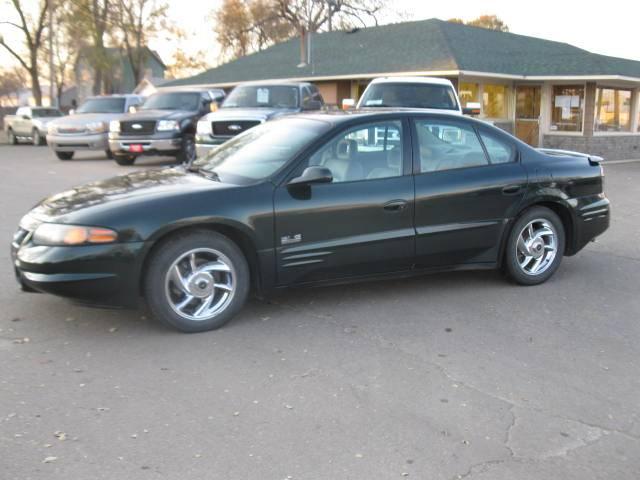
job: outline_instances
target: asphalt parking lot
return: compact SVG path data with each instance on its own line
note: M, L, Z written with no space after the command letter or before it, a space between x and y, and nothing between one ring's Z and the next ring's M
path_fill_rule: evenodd
M566 258L557 274L543 286L525 288L506 283L497 272L452 273L403 280L284 292L269 301L253 300L237 319L219 331L193 335L174 333L154 323L144 312L88 309L54 297L20 292L14 280L9 255L9 240L21 216L45 195L79 183L165 163L149 158L132 167L118 167L114 162L86 153L69 162L60 162L44 147L0 145L0 237L5 243L0 260L0 479L260 479L344 479L365 480L412 478L429 480L465 478L492 480L567 479L639 479L640 475L640 162L606 166L606 189L613 205L613 225L606 234L575 257Z

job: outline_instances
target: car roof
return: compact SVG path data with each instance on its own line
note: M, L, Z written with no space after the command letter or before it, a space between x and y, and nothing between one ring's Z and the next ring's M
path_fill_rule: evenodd
M396 77L379 77L372 80L369 84L392 83L416 83L429 84L442 85L453 86L452 82L447 79L432 77L404 76L398 76Z
M282 80L284 81L273 80L271 81L254 81L244 82L237 85L237 87L248 86L266 86L264 87L273 86L307 86L312 84L310 82L294 81Z
M378 107L374 109L342 111L338 110L303 113L284 117L282 119L303 118L317 120L327 122L335 125L361 119L372 118L383 119L387 117L394 117L407 115L416 116L428 116L432 118L438 118L443 120L464 121L478 125L482 125L491 127L492 125L479 119L461 115L455 111L454 113L425 111L425 109L405 108Z

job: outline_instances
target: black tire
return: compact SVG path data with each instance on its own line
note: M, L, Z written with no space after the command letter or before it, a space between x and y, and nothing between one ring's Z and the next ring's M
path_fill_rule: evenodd
M114 159L114 155L112 151L110 149L106 149L108 150L105 150L105 154L108 159Z
M16 145L18 144L18 140L14 133L13 134L13 130L11 128L7 130L8 143L11 145Z
M34 146L39 146L44 145L44 140L39 131L39 130L34 128L32 134L32 142Z
M71 152L55 151L55 153L58 159L63 160L71 160L73 157L75 152Z
M521 285L536 285L545 282L553 275L560 265L565 249L565 232L563 224L558 215L548 208L536 206L527 210L515 221L508 238L505 252L504 265L505 273L515 282ZM532 236L540 239L533 242L525 241L523 236L522 248L518 248L518 243L521 235L531 239L528 228L529 224L533 224L531 229L541 235ZM540 273L535 273L535 265L540 258ZM555 251L555 254L547 258L548 252ZM523 253L523 248L527 253Z
M250 272L246 259L238 246L228 238L218 233L205 230L194 230L173 236L156 247L152 253L143 280L143 294L150 310L155 318L165 325L185 333L193 333L216 329L227 323L240 311L247 299L250 288ZM214 263L221 261L231 266L230 272L209 272L213 277L213 285L228 283L216 275L230 275L228 282L234 287L223 302L226 289L215 293L222 303L221 309L210 316L198 320L187 318L176 311L176 303L185 299L188 295L185 290L181 291L170 283L169 270L182 257L194 251L207 253L214 252L221 254ZM196 310L202 300L194 296L184 311L185 315L193 314L189 309ZM184 272L184 268L193 272L190 262L177 264L183 269L184 278L188 272ZM205 263L201 260L198 264L201 268Z
M113 154L113 158L118 165L123 166L128 166L133 165L136 159L136 155L125 155Z
M188 164L196 159L196 155L195 136L192 134L185 134L183 138L180 150L176 157L179 164Z

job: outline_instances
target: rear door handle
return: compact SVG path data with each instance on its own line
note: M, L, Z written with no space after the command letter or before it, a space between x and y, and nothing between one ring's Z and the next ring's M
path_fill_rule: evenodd
M511 185L504 187L502 190L503 194L508 195L513 195L518 193L522 190L522 186L520 185Z
M403 200L393 200L384 204L383 209L387 211L394 212L398 212L403 210L407 207L408 203L407 201Z

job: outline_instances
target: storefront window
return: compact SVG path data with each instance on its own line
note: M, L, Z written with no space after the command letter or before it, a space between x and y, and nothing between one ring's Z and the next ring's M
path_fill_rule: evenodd
M631 102L632 94L631 90L607 88L599 87L596 92L595 121L594 128L596 131L617 132L630 131L631 125Z
M508 116L507 111L507 96L508 88L504 85L499 85L485 84L483 87L483 116L491 118L505 118Z
M463 82L459 84L459 96L460 102L463 108L467 107L467 103L479 103L479 87L477 83L465 83Z
M582 131L584 100L584 86L563 86L553 86L552 105L552 116L550 130L555 131L559 131L578 132Z

